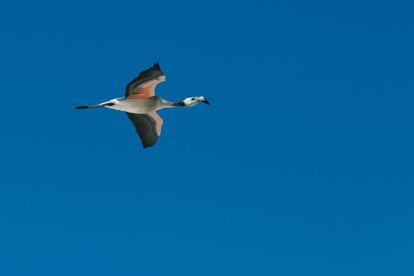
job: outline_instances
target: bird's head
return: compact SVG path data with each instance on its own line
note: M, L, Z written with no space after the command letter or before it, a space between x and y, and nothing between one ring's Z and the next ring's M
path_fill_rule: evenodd
M183 100L184 105L190 107L196 105L201 102L206 103L204 104L210 105L210 104L207 99L203 96L196 96L194 97L190 97Z

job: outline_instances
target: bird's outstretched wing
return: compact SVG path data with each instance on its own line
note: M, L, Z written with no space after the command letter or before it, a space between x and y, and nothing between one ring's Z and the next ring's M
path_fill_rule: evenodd
M141 72L136 78L129 82L126 88L126 92L125 97L133 99L144 99L150 97L155 96L155 89L158 84L165 81L165 76L162 72L158 62L151 67ZM159 78L163 76L164 78Z
M161 129L163 122L162 118L154 111L147 114L141 114L127 113L129 118L134 125L137 132L141 140L143 147L146 148L154 145L159 137L161 133Z

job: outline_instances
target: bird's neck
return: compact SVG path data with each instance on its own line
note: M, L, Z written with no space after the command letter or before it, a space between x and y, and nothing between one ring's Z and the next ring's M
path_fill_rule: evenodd
M184 107L187 105L185 103L181 101L182 102L172 102L171 105L173 107Z
M172 102L164 100L162 100L162 108L172 108L181 107L185 107L186 105L183 101L177 102Z

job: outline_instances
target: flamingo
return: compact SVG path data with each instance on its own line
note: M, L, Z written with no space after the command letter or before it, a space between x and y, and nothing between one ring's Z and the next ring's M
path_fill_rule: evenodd
M162 118L157 113L158 110L167 108L188 107L192 107L200 103L210 104L208 100L203 96L195 96L186 98L179 102L171 102L156 96L155 90L157 85L167 80L161 69L158 62L151 67L143 71L135 78L127 84L126 89L125 96L121 98L116 98L94 105L82 105L74 107L77 109L85 109L106 107L107 108L126 112L128 117L135 127L136 131L139 136L144 149L155 145L161 133L163 122Z

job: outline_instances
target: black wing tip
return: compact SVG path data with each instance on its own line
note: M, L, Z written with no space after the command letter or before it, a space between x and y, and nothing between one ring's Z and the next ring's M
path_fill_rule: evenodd
M143 141L141 138L141 142L144 149L145 149L155 146L158 140L159 136L154 140L156 141Z
M153 142L149 143L147 142L146 144L143 140L142 142L141 140L142 144L144 150L152 147L155 146L156 142L157 142L158 138Z
M158 61L153 64L153 68L158 70L161 71L161 69Z

